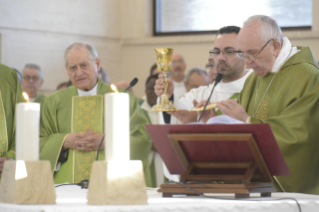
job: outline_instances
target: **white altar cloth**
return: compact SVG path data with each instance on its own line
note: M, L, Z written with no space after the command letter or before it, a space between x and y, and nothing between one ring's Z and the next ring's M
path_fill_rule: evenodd
M78 186L71 185L69 186L56 187L57 205L19 205L0 203L0 212L80 212L84 211L97 212L128 212L132 211L137 212L144 212L148 211L157 212L167 211L174 212L185 211L189 212L193 211L200 212L232 212L253 211L264 212L268 211L275 212L297 212L298 208L296 202L292 200L268 201L261 201L257 202L241 200L242 201L234 200L234 195L221 194L216 196L221 197L229 198L229 200L221 200L199 197L174 196L173 198L162 198L161 193L159 193L155 190L148 190L148 205L140 205L136 206L132 205L128 206L99 206L87 205L87 189L82 189ZM253 198L260 200L271 200L277 198L285 198L289 197L297 199L303 212L319 212L319 195L311 195L296 193L273 193L271 198Z

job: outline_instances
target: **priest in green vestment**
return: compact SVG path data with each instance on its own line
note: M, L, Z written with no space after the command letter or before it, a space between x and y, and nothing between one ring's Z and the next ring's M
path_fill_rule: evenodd
M0 174L1 174L3 166L5 160L10 160L9 158L15 159L15 122L16 116L15 109L17 102L24 101L21 94L22 90L17 74L14 70L4 65L0 64Z
M312 194L319 194L319 132L318 128L319 124L319 70L312 53L309 47L293 47L288 39L282 36L282 33L275 20L265 16L252 16L245 22L243 27L239 33L238 42L240 52L238 56L245 60L246 65L248 65L255 71L247 79L243 89L239 97L239 104L233 100L227 100L217 104L220 110L225 114L242 121L250 123L268 123L271 128L291 173L291 176L274 177L274 184L278 191L307 193Z
M28 94L30 101L30 102L34 102L41 103L41 101L46 97L38 92L44 82L41 67L35 64L26 64L22 73L22 79L21 84L24 91Z
M42 103L40 130L40 156L41 160L50 160L54 174L55 183L66 183L64 182L76 183L89 178L93 161L96 159L97 150L103 136L104 130L104 94L114 92L109 85L102 82L98 77L98 71L100 68L100 60L93 45L82 43L74 43L65 50L65 58L66 68L73 85L65 89L60 90L45 98ZM130 104L130 158L133 160L142 160L146 184L150 186L150 172L148 162L148 157L151 146L151 141L145 128L147 121L138 104L138 99L129 92ZM104 141L99 154L99 160L105 160Z

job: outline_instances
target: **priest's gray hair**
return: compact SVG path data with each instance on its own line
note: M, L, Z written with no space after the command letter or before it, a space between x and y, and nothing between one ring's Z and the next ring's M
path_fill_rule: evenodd
M256 21L258 21L261 25L260 35L262 40L268 41L270 39L275 39L279 41L280 41L281 44L283 44L283 37L281 29L275 20L267 16L263 15L256 15L250 17L244 22L243 27L243 28L251 25L252 24Z
M87 49L89 56L90 59L95 62L95 61L98 57L98 55L97 51L93 45L88 43L81 42L78 42L71 44L65 51L64 57L65 65L67 65L67 56L70 50L74 48L78 48L85 47Z
M204 75L206 79L206 80L207 83L205 84L209 84L209 77L207 71L205 69L198 67L193 67L193 68L189 70L187 74L185 79L186 83L189 83L189 80L192 74L197 73L201 75Z
M39 65L30 63L28 64L26 64L22 72L23 75L24 70L28 68L29 69L34 69L38 71L41 79L43 79L42 71Z

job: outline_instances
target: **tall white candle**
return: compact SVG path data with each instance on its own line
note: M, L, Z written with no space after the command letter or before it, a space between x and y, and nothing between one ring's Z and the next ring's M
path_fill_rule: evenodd
M105 99L104 97L105 103L105 118L104 116L105 124L105 152L106 158L105 156L106 161L116 160L119 161L126 161L130 160L130 127L129 123L130 119L129 112L129 95L126 93L109 93L105 95Z
M35 161L39 161L39 133L40 111L40 103L27 103L18 103L16 107L16 160Z

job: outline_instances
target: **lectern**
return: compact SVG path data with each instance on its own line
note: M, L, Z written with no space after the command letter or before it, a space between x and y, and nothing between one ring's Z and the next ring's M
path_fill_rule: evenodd
M290 175L289 170L268 124L212 124L208 125L196 124L194 125L147 125L146 127L152 139L155 146L162 158L171 174L177 174L181 175L181 181L191 188L201 193L234 193L236 198L248 198L251 193L260 193L262 197L269 197L275 189L272 184L274 176ZM158 191L163 193L163 197L171 197L176 194L196 195L195 193L182 185L177 184L162 184Z

